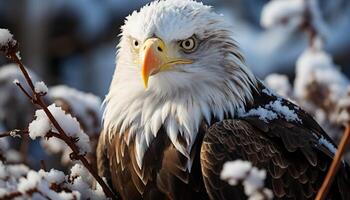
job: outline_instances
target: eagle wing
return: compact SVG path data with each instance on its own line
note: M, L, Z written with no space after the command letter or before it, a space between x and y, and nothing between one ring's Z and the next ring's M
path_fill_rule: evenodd
M290 123L283 119L278 119L268 122L263 121L257 117L243 117L239 119L230 119L215 123L208 130L204 137L201 149L200 157L204 183L208 193L212 199L229 199L233 196L238 197L234 199L246 199L241 186L231 186L220 179L220 173L225 162L240 159L249 161L255 166L261 169L266 169L267 175L265 182L266 187L272 189L275 199L314 199L330 165L333 153L326 146L319 143L319 136L325 134L313 119L304 113L300 113L306 123L302 126L295 123ZM350 199L350 175L348 166L344 163L341 167L329 193L329 199ZM303 127L311 127L307 129Z

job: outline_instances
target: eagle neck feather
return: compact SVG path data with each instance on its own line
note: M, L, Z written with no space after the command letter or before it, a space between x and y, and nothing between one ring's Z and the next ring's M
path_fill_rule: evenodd
M134 141L135 155L138 166L141 168L144 155L152 141L156 138L162 126L172 143L179 152L189 159L192 146L196 140L199 127L203 120L209 125L213 117L218 120L222 120L229 117L234 117L238 111L244 109L246 103L253 101L252 91L257 83L255 78L243 64L239 67L229 67L231 75L225 76L224 80L203 84L192 84L193 80L188 81L189 87L183 88L175 89L170 93L165 94L158 91L162 90L144 90L139 82L135 83L128 81L122 80L115 76L110 91L105 100L104 127L111 141L115 136L125 140L128 146L130 141ZM160 79L156 81L172 80L166 78L166 74L163 75L164 80ZM127 137L123 137L126 131L128 131ZM177 137L183 137L181 143ZM116 73L125 73L117 70Z

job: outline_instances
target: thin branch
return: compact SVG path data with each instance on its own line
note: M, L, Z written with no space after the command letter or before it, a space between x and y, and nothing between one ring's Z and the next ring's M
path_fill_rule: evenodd
M17 63L21 71L24 76L26 81L31 89L33 93L34 95L35 93L35 88L32 80L24 66L20 59L18 57L16 53L12 52L8 55L15 63Z
M16 82L15 83L19 88L25 95L30 101L33 101L33 97L27 92L21 84L22 83Z
M338 149L335 155L332 163L330 167L322 185L318 192L317 197L316 195L316 200L324 200L327 194L332 182L341 162L341 158L343 154L345 151L346 146L349 141L350 137L350 122L346 127L344 133L340 142L339 145Z
M26 130L22 130L16 129L11 131L0 133L0 138L7 137L21 137L28 134L28 131Z
M76 145L72 138L67 135L63 129L59 124L50 111L45 103L42 99L42 94L35 92L35 88L33 82L23 64L14 51L10 51L7 55L10 59L17 63L20 69L24 76L24 77L32 92L33 96L29 95L20 84L18 85L24 93L32 102L34 104L40 107L45 113L48 117L52 124L58 132L58 134L51 133L51 136L55 136L62 140L70 147L73 152L70 157L81 161L82 163L101 186L103 190L107 197L112 199L116 199L116 197L112 191L104 181L97 173L85 157L85 156L79 154L79 149Z

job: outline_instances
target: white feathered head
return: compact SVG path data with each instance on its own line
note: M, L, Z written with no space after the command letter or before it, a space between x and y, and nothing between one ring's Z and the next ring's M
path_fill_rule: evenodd
M233 28L224 21L224 17L214 12L211 7L192 0L170 0L166 1L155 1L134 12L126 18L125 23L122 27L121 40L118 46L116 71L106 101L105 123L116 128L120 132L126 129L140 129L134 132L143 132L140 137L145 135L147 144L155 136L160 126L164 124L172 141L176 143L178 133L183 134L189 145L193 142L199 124L203 118L210 122L211 115L221 120L225 115L233 115L237 109L243 107L246 102L252 99L251 88L256 82L254 77L244 64L244 60L232 36Z

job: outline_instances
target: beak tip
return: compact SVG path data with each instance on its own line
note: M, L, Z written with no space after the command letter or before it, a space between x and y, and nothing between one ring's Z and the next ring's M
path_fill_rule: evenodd
M143 78L143 83L145 91L148 87L148 78Z
M144 83L144 89L147 90L148 88L148 84L146 83Z

